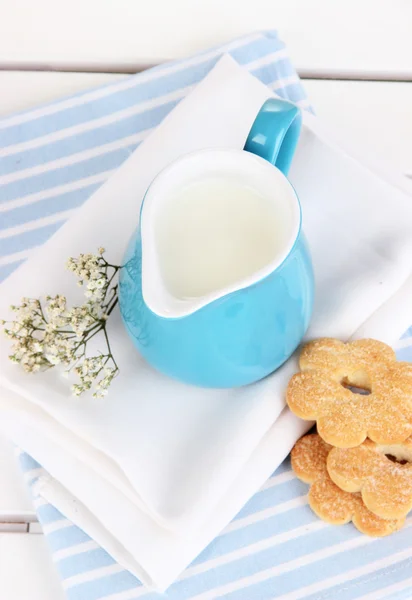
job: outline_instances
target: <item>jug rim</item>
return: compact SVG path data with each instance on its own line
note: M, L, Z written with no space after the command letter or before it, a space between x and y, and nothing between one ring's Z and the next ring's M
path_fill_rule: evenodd
M262 158L244 150L225 147L195 150L184 154L171 162L158 173L148 187L144 195L140 212L140 229L142 249L142 293L144 302L153 313L160 317L171 319L182 318L198 311L219 299L253 286L257 284L281 268L284 263L292 252L299 238L302 227L302 208L295 189L287 177L274 165ZM172 175L174 170L188 162L209 157L222 158L229 155L235 156L242 161L246 160L248 164L254 163L264 170L273 181L281 182L287 192L293 214L293 225L287 242L277 256L265 266L246 277L203 296L192 298L178 298L169 291L162 277L155 239L153 222L155 218L156 204L156 192L161 193L161 184Z

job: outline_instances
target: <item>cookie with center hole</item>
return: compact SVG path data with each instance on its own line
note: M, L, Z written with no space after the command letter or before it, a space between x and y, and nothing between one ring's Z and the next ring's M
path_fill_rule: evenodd
M309 343L303 348L299 361L301 372L294 375L289 382L286 395L288 405L292 412L303 419L316 422L319 435L328 443L337 447L354 447L360 445L367 437L380 444L395 444L403 442L412 434L412 364L397 361L394 351L387 345L377 340L367 339L346 343L330 338L322 338Z
M331 480L327 470L327 459L332 447L328 444L317 434L309 434L300 439L295 445L291 453L292 468L299 479L310 485L308 496L309 505L316 515L329 524L340 525L352 522L359 531L372 537L384 537L398 530L404 525L404 518L394 519L385 519L376 515L367 508L362 499L361 494L344 491Z
M412 508L412 437L400 444L384 445L377 444L369 439L364 441L358 448L333 448L327 456L327 470L332 481L340 488L348 492L359 492L366 507L375 514L385 519L403 519Z

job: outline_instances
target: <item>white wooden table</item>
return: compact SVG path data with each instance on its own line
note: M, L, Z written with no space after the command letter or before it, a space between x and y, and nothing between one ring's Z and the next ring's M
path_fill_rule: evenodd
M356 141L370 153L384 159L402 173L412 175L412 3L408 0L347 0L344 5L323 0L224 0L184 0L118 1L104 0L74 0L64 5L54 0L0 0L0 116L107 82L163 60L183 56L242 34L261 29L277 29L288 45L292 57L301 75L306 78L305 86L319 117L325 119L341 141ZM7 600L62 600L63 594L42 535L26 532L35 515L29 496L23 485L11 445L0 438L0 598ZM1 528L18 531L23 533L1 532Z

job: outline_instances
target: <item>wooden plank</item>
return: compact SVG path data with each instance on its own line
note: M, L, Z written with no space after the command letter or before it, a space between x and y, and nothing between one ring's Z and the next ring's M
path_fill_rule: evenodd
M1 523L11 523L18 526L14 528L17 531L22 523L35 520L36 518L34 509L30 495L24 483L22 475L19 469L14 449L11 443L2 436L0 436L0 530L2 530ZM23 531L26 526L19 528Z
M62 3L51 0L14 0L0 4L0 68L28 68L45 69L132 72L148 65L187 55L245 34L260 30L277 29L288 46L295 64L302 75L313 76L367 77L397 79L412 79L412 4L406 0L348 0L344 3L310 0L218 0L152 0L148 2L132 2L128 0L73 0L69 3Z
M0 598L7 600L64 600L65 596L58 576L52 563L46 541L42 535L16 534L0 534Z
M21 111L42 104L50 102L60 97L68 96L124 77L124 75L109 75L102 73L78 73L11 71L0 71L0 117L10 113Z

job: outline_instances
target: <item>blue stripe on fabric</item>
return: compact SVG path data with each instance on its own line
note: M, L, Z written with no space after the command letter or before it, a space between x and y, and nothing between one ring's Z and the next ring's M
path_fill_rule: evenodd
M83 188L34 202L2 213L0 224L0 230L3 230L30 222L64 211L77 208L83 204L103 183L88 185Z
M141 594L140 590L135 590L140 592L139 593L138 600L175 600L173 596L173 585L172 587L167 589L167 591L163 594L156 592L152 592L148 590L146 594L141 595ZM128 598L128 600L134 600L134 598ZM75 600L81 600L77 598L76 598Z
M47 525L63 519L61 514L53 505L49 504L38 506L37 510L37 514L39 519L43 525Z
M278 39L277 32L273 30L268 30L252 36L247 35L242 38L238 38L237 42L243 42L239 48L246 48L248 44L264 44L266 40L270 40L272 51L284 47L284 43ZM116 81L96 86L84 91L79 92L75 94L67 96L61 100L49 102L40 105L40 108L54 107L59 106L61 102L72 99L84 99L83 106L94 100L88 100L87 98L90 93L95 91L104 90L109 91L108 98L111 94L109 89L113 87L115 92L120 82ZM162 63L149 69L147 72L152 72L156 73L157 77L161 77L161 71L169 71L169 67L173 65L180 66L182 70L186 67L188 59L182 59L166 63ZM233 44L231 43L221 46L216 46L200 52L195 56L200 58L206 56L210 53L215 51L220 56L229 50L227 49ZM145 81L141 81L140 73L128 77L124 77L122 81L129 79L136 79L136 85L145 85ZM33 111L25 109L13 113L14 117L25 116ZM9 115L0 120L0 125L10 119ZM25 122L25 126L38 118L34 117L30 120ZM14 127L15 125L9 126Z
M69 136L41 147L41 151L37 148L23 150L18 153L19 159L17 163L15 154L4 156L0 162L0 175L4 175L28 168L40 165L59 158L63 158L84 150L94 148L112 142L120 140L128 136L139 133L159 125L165 116L177 105L180 100L175 100L134 115L123 117L114 123L100 126L90 131L79 133L74 136ZM294 84L285 87L284 91L278 90L279 95L283 95L289 99L297 101L305 97L300 84ZM272 83L276 78L276 74L268 67L264 67L263 72L268 81L263 83Z
M410 547L411 530L406 529L387 538L375 539L360 547L348 550L343 550L339 553L322 560L293 570L293 577L289 572L250 587L244 587L241 591L226 595L229 600L245 600L256 597L268 597L275 587L278 595L290 593L330 577L334 577L346 572L366 565L373 561L385 558L393 553ZM349 538L348 531L352 533L352 538L360 537L359 533L351 526L350 528L344 527L331 527L331 534L339 533L343 543ZM318 550L319 546L316 539L312 539L312 551ZM329 544L332 545L336 539L334 534ZM328 543L324 543L324 548L328 548ZM286 562L282 553L282 563ZM259 558L259 565L261 568L262 564Z
M306 596L305 600L332 600L337 597L340 600L353 600L361 597L366 594L370 594L381 590L389 582L385 581L390 575L390 585L406 580L411 578L412 559L407 559L363 576L325 590L321 592ZM397 593L393 594L389 593L385 595L385 600L390 600L399 597ZM403 590L402 594L408 593L411 591Z
M59 228L63 224L64 220L59 222L44 226L31 231L29 231L13 236L8 237L0 240L0 255L5 256L20 252L40 245L47 241Z
M256 523L243 528L235 532L223 533L218 537L193 561L192 565L198 565L204 563L213 558L223 557L227 554L236 550L267 539L311 525L314 521L313 514L307 506L301 508L292 510L282 514L281 519L279 515L264 519ZM307 535L311 535L309 529ZM275 546L276 541L272 542Z
M305 93L301 88L300 84L291 84L286 86L280 90L276 90L276 93L281 97L285 99L296 103L306 99L307 97Z
M309 535L287 541L282 544L257 552L221 566L213 565L213 578L210 577L210 572L205 572L175 584L172 588L179 600L184 600L194 594L211 590L216 586L216 581L221 585L225 585L237 580L240 576L248 577L279 564L285 564L298 558L311 555L314 550L325 549L337 543L338 544L348 539L358 537L356 530L350 528L344 533L340 528L328 527ZM289 572L285 578L287 582L290 578ZM295 582L297 578L292 578L291 586ZM313 574L314 569L313 564L310 569ZM282 588L282 594L288 590ZM281 577L276 578L280 581ZM183 583L185 588L183 591Z
M293 499L306 493L308 487L296 478L294 478L289 481L277 485L271 488L261 491L248 502L238 514L234 521L241 519L260 510L263 510L270 507Z
M32 457L25 453L19 456L19 462L22 469L25 473L31 470L35 469L40 468L40 467L39 463L32 458Z
M81 600L99 600L108 595L109 590L115 589L117 593L119 592L135 588L137 579L125 570L119 573L88 582L76 585L70 588L70 593L75 595L77 591L76 599Z
M30 487L36 486L35 485L38 481L40 476L38 475L32 475L31 477L29 472L27 475L26 481L27 483Z
M72 546L90 541L90 537L86 533L76 526L72 525L63 529L50 532L46 532L47 542L52 552L57 552L57 551L72 547ZM45 522L41 516L40 511L42 507L38 507L37 512L40 523L44 526ZM68 521L59 512L60 520L63 521Z
M90 550L86 552L80 552L79 554L65 558L56 562L61 576L63 579L95 569L107 566L115 563L114 559L106 552L100 548L94 550Z
M6 278L20 266L25 262L25 259L21 260L20 260L9 263L5 265L0 266L0 282L4 281Z
M268 481L269 481L275 476L285 472L286 471L291 471L291 462L289 458L289 457L284 460L284 461L274 472Z
M17 125L0 131L0 147L4 148L12 144L20 143L64 129L74 123L79 124L106 116L128 107L171 93L181 88L198 83L214 66L221 56L219 55L193 66L189 66L177 72L169 73L163 68L163 74L148 81L139 83L139 75L133 76L136 80L136 86L117 91L115 83L113 94L54 113L53 118L48 115L40 117L23 127ZM229 52L241 65L273 52L273 47L259 39L239 48ZM173 62L168 70L174 66Z
M272 84L281 79L286 78L294 74L296 75L293 69L291 69L289 60L285 58L286 59L282 59L275 63L271 63L258 67L252 71L253 75L257 78L263 83L267 85ZM298 85L302 88L301 84Z
M286 593L290 593L328 578L337 576L348 571L367 565L371 562L388 557L393 553L410 547L410 531L404 530L391 538L377 539L362 547L350 550L344 551L339 554L326 559L317 564L309 565L293 570L293 576L289 573L266 581L256 585L244 588L240 591L232 594L228 594L224 597L233 600L246 600L252 597L269 597L274 588L279 596ZM321 593L313 596L317 599L323 597ZM339 590L347 584L341 584L338 588Z
M412 336L412 326L409 328L408 328L406 332L402 335L400 339L404 339L408 337Z
M130 155L136 147L136 143L134 145L110 152L66 166L62 169L55 169L21 180L0 186L0 202L3 203L19 198L23 198L26 194L32 194L47 190L57 186L66 184L119 167Z
M338 553L301 567L294 568L292 577L291 572L287 572L250 587L244 587L242 591L224 596L241 600L269 595L273 590L274 585L279 596L283 594L290 594L297 590L328 577L333 577L350 570L369 564L372 560L376 560L390 556L393 552L410 547L410 532L406 529L393 537L382 540L363 538L367 543L357 548L345 549L343 544L349 540L359 539L360 534L352 527L331 527L316 533L309 537L289 542L276 549L265 551L253 556L254 561L249 557L220 569L215 567L214 574L220 585L237 580L240 572L245 577L269 569L278 564L287 566L288 561L293 561L300 557L311 557L313 552L323 549L335 550L334 545L338 544ZM195 582L196 589L199 589L200 582ZM206 588L209 583L205 582Z
M126 117L107 125L55 141L39 148L34 148L19 152L17 155L4 156L0 161L0 175L14 173L23 169L45 164L51 161L69 156L113 142L119 141L133 134L149 132L151 128L157 126L172 109L179 103L174 101L155 108L149 111ZM19 156L19 161L16 166L16 156Z
M218 59L213 59L205 68L205 72L192 77L184 71L180 82L173 81L173 90L167 90L163 93L146 94L146 87L139 95L144 97L136 97L136 91L133 87L113 95L109 102L107 97L96 100L89 104L77 106L55 114L53 120L47 115L34 121L30 127L21 128L16 131L5 130L0 137L1 147L6 148L17 143L27 142L64 129L90 122L111 115L133 106L138 107L141 102L161 96L184 87L198 83L213 66ZM155 81L150 83L154 86L159 83ZM22 134L17 137L17 132Z
M403 361L410 362L412 359L412 347L407 347L409 348L404 348L397 351L397 356L398 360Z
M203 551L192 563L196 565L204 562L212 556L217 557L224 555L246 545L260 541L309 524L313 521L313 516L308 506L304 506L298 508L292 509L279 515L275 515L233 531L224 532L212 542L210 546ZM269 506L277 506L276 500Z

